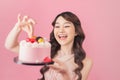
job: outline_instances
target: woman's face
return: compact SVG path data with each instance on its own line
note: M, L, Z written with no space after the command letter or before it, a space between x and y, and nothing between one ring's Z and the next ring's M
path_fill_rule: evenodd
M72 44L74 40L75 35L76 37L75 28L72 22L66 20L61 16L57 18L54 28L54 34L56 39L61 46Z

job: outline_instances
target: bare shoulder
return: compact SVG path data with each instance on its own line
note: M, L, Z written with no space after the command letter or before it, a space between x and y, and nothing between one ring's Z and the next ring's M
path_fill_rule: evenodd
M88 66L86 65L91 66L93 65L93 60L89 57L87 56L83 61L84 66Z
M93 65L93 61L90 57L86 57L83 61L83 65L84 65L82 70L81 71L83 78L82 76L82 80L87 80L89 73L90 72Z

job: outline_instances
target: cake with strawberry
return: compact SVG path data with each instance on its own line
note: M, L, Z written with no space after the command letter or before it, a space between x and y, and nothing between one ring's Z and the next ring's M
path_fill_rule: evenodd
M46 62L50 62L51 61L50 57L50 53L51 45L46 39L41 37L37 37L33 36L32 38L27 38L26 40L22 40L20 43L19 55L18 59L22 62L29 63L35 63Z

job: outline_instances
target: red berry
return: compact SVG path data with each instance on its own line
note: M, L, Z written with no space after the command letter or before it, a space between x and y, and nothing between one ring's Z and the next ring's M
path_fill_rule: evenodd
M30 42L30 38L28 38L27 37L26 42Z
M33 42L37 41L33 38L27 38L26 41L27 42L35 43Z
M44 60L44 62L51 62L52 61L49 57L45 57Z
M35 39L31 38L30 41L32 43L36 42L35 41Z

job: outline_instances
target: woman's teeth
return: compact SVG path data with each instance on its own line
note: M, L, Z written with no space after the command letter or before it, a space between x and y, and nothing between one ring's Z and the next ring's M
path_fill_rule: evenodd
M59 39L63 39L62 40L67 38L67 35L58 35Z

